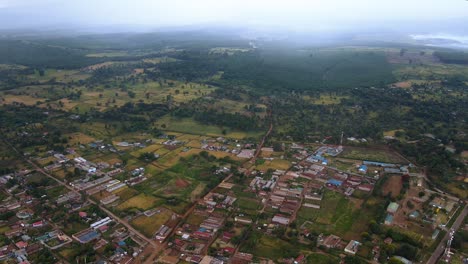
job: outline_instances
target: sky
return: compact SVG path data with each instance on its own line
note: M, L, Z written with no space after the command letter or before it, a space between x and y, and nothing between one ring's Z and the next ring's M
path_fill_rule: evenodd
M316 30L314 31L353 27L366 27L387 26L400 27L414 23L423 25L428 23L439 24L458 19L468 20L468 0L462 0L0 0L0 28L7 29L26 27L54 27L79 26L88 27L97 26L130 25L152 27L184 26L201 24L220 25L261 26L279 27L299 31Z

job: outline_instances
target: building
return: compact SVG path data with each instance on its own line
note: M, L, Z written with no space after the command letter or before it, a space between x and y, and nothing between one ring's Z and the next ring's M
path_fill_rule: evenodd
M84 230L72 235L72 237L82 244L88 243L99 238L100 238L100 234L96 231L92 229L86 229Z
M358 189L364 191L368 192L372 191L372 190L374 186L371 184L362 184L358 186Z
M411 264L413 263L409 260L403 257L399 256L393 256L395 257L391 257L398 260L405 264Z
M252 263L253 257L253 255L248 253L238 252L233 256L232 260L231 258L231 263L236 264L243 264Z
M337 187L340 187L343 183L344 182L335 179L331 179L327 181L327 184L330 185Z
M361 173L367 173L368 167L365 165L361 165L360 167L359 165L358 171Z
M392 202L388 205L387 210L387 212L390 214L395 214L399 208L399 204L394 202Z
M391 225L393 222L393 215L389 214L387 214L387 215L384 222L385 225Z
M289 225L290 221L290 219L289 218L279 214L275 215L272 219L272 222L275 223L283 225Z
M361 244L360 242L353 240L351 240L345 248L344 251L347 253L354 255L356 254Z
M341 238L332 234L324 238L321 234L319 237L317 243L319 245L321 245L329 249L338 247L341 243Z
M239 216L237 216L234 218L235 222L238 222L244 224L251 224L252 222L252 220L248 218Z

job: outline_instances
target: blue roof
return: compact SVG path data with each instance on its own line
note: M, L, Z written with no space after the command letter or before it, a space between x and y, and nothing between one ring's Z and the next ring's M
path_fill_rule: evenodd
M98 233L95 231L91 231L86 233L85 233L81 235L77 238L80 238L78 239L86 243L99 237L99 233Z
M414 211L410 213L409 216L410 217L411 217L415 218L420 216L420 213L418 211Z
M338 186L341 186L343 182L335 179L331 179L327 181L327 183Z
M378 162L372 161L363 161L363 164L368 165L376 166L387 167L396 167L396 165L395 164L387 163Z
M387 214L386 219L385 217L385 222L390 223L394 222L393 221L393 216L391 214Z
M365 165L361 165L359 168L359 170L363 171L367 171L368 167Z
M121 241L117 243L119 244L117 245L121 246L125 246L126 245L125 241Z

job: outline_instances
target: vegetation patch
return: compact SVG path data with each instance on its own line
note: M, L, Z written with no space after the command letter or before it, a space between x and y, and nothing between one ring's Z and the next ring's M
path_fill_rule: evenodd
M117 206L118 211L119 210L123 210L131 208L137 208L142 210L146 210L151 208L154 207L158 199L152 196L147 195L143 194L139 194L139 195L133 197L128 200L125 201Z

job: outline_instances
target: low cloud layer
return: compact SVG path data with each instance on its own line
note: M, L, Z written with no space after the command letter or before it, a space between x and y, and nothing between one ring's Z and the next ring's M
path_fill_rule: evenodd
M409 25L413 23L426 24L443 24L447 21L464 19L468 18L468 1L462 0L395 0L391 1L369 0L292 0L285 1L271 0L199 0L195 1L185 0L91 0L70 1L48 0L0 0L0 15L1 29L38 26L85 26L133 25L150 27L181 26L199 24L253 26L274 26L299 31L314 31L336 29L376 27L381 26L404 27L405 23Z

